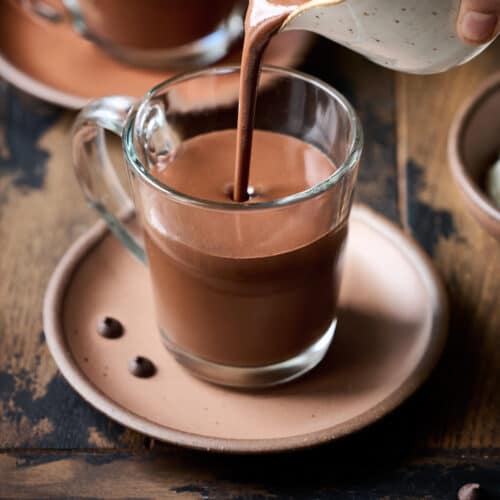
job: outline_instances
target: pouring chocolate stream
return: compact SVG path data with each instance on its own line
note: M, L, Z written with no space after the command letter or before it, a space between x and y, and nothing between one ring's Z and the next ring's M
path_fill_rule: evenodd
M238 117L236 157L235 163L234 186L233 199L238 202L248 201L248 187L250 168L257 90L263 54L271 38L280 28L289 15L299 6L308 2L308 0L250 0L245 22L245 35L242 55L240 83L240 95Z

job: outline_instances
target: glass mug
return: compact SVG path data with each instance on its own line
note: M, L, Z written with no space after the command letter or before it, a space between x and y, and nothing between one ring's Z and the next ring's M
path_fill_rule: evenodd
M106 221L112 231L133 254L149 266L158 325L163 343L179 362L196 376L218 384L236 387L264 387L292 380L316 366L327 352L334 335L337 319L336 312L348 220L362 146L362 131L354 110L345 98L323 82L299 72L264 66L259 87L255 128L295 137L320 149L337 167L330 177L305 191L272 201L236 203L229 200L223 203L198 199L163 184L151 173L152 168L175 162L175 151L187 140L200 134L237 128L238 97L233 84L239 79L239 67L210 69L173 78L155 87L141 100L123 96L106 97L92 102L77 116L73 131L73 152L76 174L87 199ZM131 207L131 202L120 184L107 152L104 129L120 136L136 211L142 227L146 250L129 232L119 216Z
M56 24L68 20L77 32L107 52L116 59L135 66L174 70L191 69L208 65L224 57L234 42L241 38L243 31L243 17L247 3L246 0L133 0L15 0L36 17Z

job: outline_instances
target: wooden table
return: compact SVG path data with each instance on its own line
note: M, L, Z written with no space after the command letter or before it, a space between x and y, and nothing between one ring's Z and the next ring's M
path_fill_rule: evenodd
M262 457L208 455L163 444L124 428L95 411L78 396L61 377L45 345L41 314L44 289L58 260L72 241L90 227L96 218L84 202L73 177L67 140L74 114L37 101L0 81L0 498L101 498L112 499L165 498L177 495L182 498L420 498L453 499L462 483L479 481L492 498L500 498L500 245L478 227L465 209L450 176L446 152L447 130L459 105L487 75L500 67L500 43L469 64L442 75L426 77L395 75L327 42L319 42L303 68L343 90L359 110L366 132L366 148L356 197L397 222L427 250L447 283L452 305L450 337L443 359L426 385L398 410L370 428L344 440L302 453Z

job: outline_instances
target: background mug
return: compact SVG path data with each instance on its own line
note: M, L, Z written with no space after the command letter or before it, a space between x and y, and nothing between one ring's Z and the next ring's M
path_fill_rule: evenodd
M234 42L241 38L243 31L243 18L247 2L242 0L140 0L16 0L29 12L39 18L53 23L70 22L75 30L117 59L135 66L174 70L194 68L209 65L224 57Z
M238 99L228 99L226 82L239 74L239 68L217 68L180 76L157 86L140 101L124 96L108 97L91 102L79 115L74 125L73 152L76 174L87 199L106 221L113 232L140 260L148 262L159 330L164 344L179 362L199 377L221 384L240 387L262 387L291 380L313 368L325 355L333 338L337 321L337 303L349 214L362 144L362 131L355 113L345 98L323 82L295 71L264 67L257 101L256 129L286 134L318 147L337 167L329 177L307 190L287 197L264 202L215 202L194 198L160 182L151 172L158 165L167 168L184 142L201 134L237 128ZM119 183L106 149L104 129L120 136L137 214L143 230L147 250L130 234L118 215L131 207L131 201Z

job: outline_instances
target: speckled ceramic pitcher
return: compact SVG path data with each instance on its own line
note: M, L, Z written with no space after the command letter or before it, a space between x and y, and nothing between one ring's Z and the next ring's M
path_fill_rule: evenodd
M362 54L376 63L398 71L423 74L436 73L467 62L486 48L488 44L477 46L465 44L457 37L456 28L460 0L312 0L299 8L290 15L283 25L282 30L303 29L317 33Z

